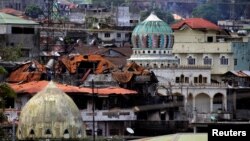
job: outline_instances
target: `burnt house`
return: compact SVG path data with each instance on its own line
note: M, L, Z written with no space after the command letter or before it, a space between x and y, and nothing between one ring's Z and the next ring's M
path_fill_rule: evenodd
M249 94L250 86L250 72L245 70L241 70L239 71L230 71L226 72L223 76L224 81L228 84L229 88L228 86L227 92L229 96L228 100L229 106L229 110L232 111L235 120L238 120L249 121L250 113L250 109L248 105L249 105L250 99L250 92Z

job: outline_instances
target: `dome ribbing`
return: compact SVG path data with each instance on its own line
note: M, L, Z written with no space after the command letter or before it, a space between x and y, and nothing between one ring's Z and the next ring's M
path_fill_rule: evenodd
M71 98L58 88L56 86L52 81L43 90L39 92L29 100L23 108L21 112L17 132L17 136L19 140L25 140L31 138L37 139L44 138L55 138L53 139L69 138L74 139L78 138L82 138L84 134L84 130L81 115L79 110Z
M166 23L160 19L153 13L151 13L145 20L137 25L133 31L132 36L132 43L134 48L172 48L173 46L173 39L174 39L172 34L173 34L171 27Z

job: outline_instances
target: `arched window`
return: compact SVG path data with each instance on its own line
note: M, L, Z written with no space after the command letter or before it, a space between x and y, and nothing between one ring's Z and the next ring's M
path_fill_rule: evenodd
M46 135L51 135L51 133L50 129L47 129L45 132Z
M176 59L178 64L180 64L180 58L177 57L179 56L175 56L175 60Z
M33 129L31 129L29 134L32 136L36 134L35 133Z
M183 83L184 83L184 77L183 73L180 77L180 82Z
M64 132L63 137L64 135L64 138L68 139L69 137L69 133L68 129L65 129Z
M195 65L195 58L194 58L191 56L190 55L187 59L188 65Z
M198 79L199 83L202 83L202 75L199 75Z
M211 65L212 63L212 59L207 56L205 56L203 60L205 66L206 65Z
M223 55L220 59L220 64L223 65L228 65L228 58L227 58L224 56Z

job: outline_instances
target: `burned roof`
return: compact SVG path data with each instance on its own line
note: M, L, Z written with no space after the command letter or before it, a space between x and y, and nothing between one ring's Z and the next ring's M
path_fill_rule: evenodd
M126 65L127 59L132 55L132 51L131 47L127 46L115 48L102 48L104 47L99 48L96 46L79 46L75 47L75 49L79 54L84 55L92 55L94 54L103 55L101 56L107 59L114 64L119 66L120 65Z
M50 81L31 81L31 82L20 84L9 84L14 91L18 94L34 94L42 90L49 82ZM104 88L94 88L94 93L98 95L130 95L137 94L137 92L133 90L130 90L118 87L108 87ZM80 87L69 85L58 83L56 83L56 86L61 90L66 93L71 94L73 93L78 94L92 94L92 88L84 87Z

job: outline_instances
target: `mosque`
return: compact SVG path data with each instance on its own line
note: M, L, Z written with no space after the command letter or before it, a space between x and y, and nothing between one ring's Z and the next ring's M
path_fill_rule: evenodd
M51 81L45 88L30 99L22 109L17 130L17 136L19 140L40 139L79 139L85 137L85 131L79 109L77 107L73 100L66 94L62 91Z

